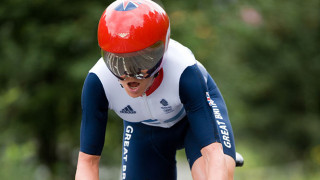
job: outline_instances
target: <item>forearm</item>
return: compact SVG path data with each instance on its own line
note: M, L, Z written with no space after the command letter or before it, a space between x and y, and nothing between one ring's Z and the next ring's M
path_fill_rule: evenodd
M79 155L77 168L75 180L99 180L99 166L100 156L96 156L90 155L80 152Z
M228 170L226 162L224 156L223 149L221 143L213 143L201 149L202 156L204 157L206 170L207 180L227 180L228 178Z

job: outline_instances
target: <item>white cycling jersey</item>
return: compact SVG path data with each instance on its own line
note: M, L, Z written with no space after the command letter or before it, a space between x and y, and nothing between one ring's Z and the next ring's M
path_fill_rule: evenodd
M235 158L234 142L231 125L228 118L227 109L222 96L216 84L212 78L202 65L197 61L190 50L174 40L170 40L168 48L164 56L163 68L159 72L152 85L142 97L133 98L127 94L125 90L121 86L118 79L111 73L102 59L99 60L90 71L84 83L82 95L82 114L80 150L85 153L95 155L101 155L104 144L106 127L108 119L108 109L114 110L124 121L125 128L129 123L131 128L135 127L135 133L136 139L130 142L130 147L135 147L140 146L144 149L146 144L135 141L144 142L144 140L140 141L146 131L152 129L152 136L157 139L154 134L157 129L162 133L156 134L162 138L175 141L177 138L181 138L178 142L186 140L185 145L192 162L199 157L194 155L194 150L198 151L209 144L215 142L221 142L224 147L224 152ZM191 134L184 131L176 130L185 125L190 126ZM168 134L162 134L166 129ZM126 128L123 135L128 132ZM128 139L129 136L123 137ZM189 132L188 128L184 128Z
M145 94L141 97L134 98L130 97L120 85L119 81L108 69L102 58L98 61L90 71L92 73L96 74L103 86L109 104L109 108L115 111L123 120L131 122L141 122L148 125L154 126L165 127L167 128L172 126L182 119L186 114L185 110L179 96L179 83L181 75L187 67L196 64L197 62L194 56L190 50L176 41L171 39L170 40L168 48L164 56L163 73L163 78L161 83L157 89L149 95ZM205 71L203 66L200 64L200 69ZM206 76L204 76L205 80Z

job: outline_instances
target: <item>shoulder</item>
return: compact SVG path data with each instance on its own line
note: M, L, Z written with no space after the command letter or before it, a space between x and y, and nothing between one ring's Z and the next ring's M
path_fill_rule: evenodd
M103 81L109 79L109 77L113 77L109 75L112 73L110 72L109 71L103 59L104 58L100 58L95 65L91 68L89 72L96 74L101 81Z
M164 62L163 67L165 75L170 76L170 78L174 78L175 77L179 79L179 77L187 67L196 64L196 60L193 54L189 49L178 42L172 39L170 39L167 51L164 55Z
M121 91L121 89L118 80L111 72L107 67L103 59L101 58L100 58L95 65L91 68L89 72L95 74L101 83L105 93L109 100L110 96L112 96L114 91Z
M102 91L104 94L104 80L105 82L107 78L108 80L108 76L106 76L106 72L108 72L108 70L102 58L100 58L97 62L90 70L88 74L84 83L83 91L87 93L93 91ZM91 93L89 94L95 94L93 93L95 92Z
M185 103L190 102L197 102L197 99L205 96L207 91L208 91L207 86L208 74L205 68L198 62L196 62L198 63L191 66L188 66L183 72L180 77L179 86L179 93L181 101L185 104Z
M108 103L108 101L106 97L104 89L100 80L97 76L97 75L93 73L89 73L86 78L83 86L82 95L82 106L83 108L88 107L94 107L98 105L107 105Z
M86 77L85 80L84 85L89 86L96 86L100 84L101 86L101 83L98 77L95 73L89 72Z
M167 51L166 52L164 57L167 58L178 58L184 61L185 62L190 62L194 63L195 62L195 58L191 50L177 41L170 39Z

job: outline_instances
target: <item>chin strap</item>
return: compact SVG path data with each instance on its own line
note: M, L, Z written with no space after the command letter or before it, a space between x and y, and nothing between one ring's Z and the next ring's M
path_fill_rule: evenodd
M159 70L153 77L156 78L159 74Z

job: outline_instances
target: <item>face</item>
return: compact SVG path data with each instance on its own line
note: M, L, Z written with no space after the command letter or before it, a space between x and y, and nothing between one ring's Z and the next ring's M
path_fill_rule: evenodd
M150 77L145 79L138 79L131 77L127 77L123 80L120 80L120 83L123 87L129 96L133 97L134 98L138 97L143 95L146 90L152 85L154 77Z

